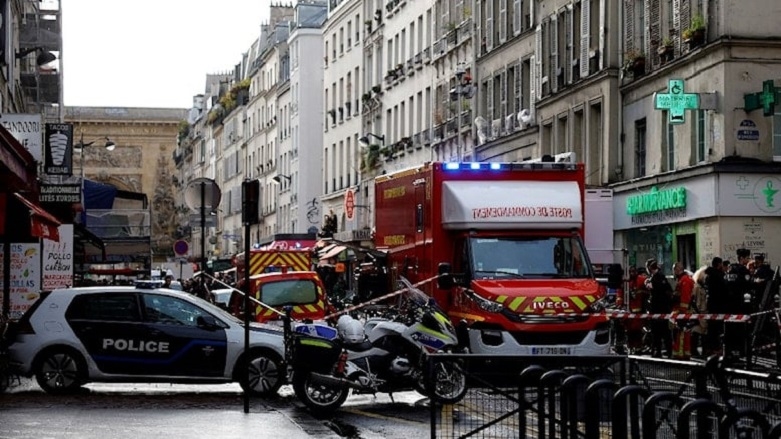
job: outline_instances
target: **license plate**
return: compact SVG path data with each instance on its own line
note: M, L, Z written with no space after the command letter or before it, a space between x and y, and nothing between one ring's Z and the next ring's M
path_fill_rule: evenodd
M572 350L570 347L548 346L541 347L532 347L531 350L532 355L571 355Z

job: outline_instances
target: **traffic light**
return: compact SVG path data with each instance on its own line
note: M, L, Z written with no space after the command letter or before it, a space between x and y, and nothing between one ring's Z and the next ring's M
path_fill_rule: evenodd
M242 221L244 225L259 224L259 209L260 185L258 180L246 180L242 182Z

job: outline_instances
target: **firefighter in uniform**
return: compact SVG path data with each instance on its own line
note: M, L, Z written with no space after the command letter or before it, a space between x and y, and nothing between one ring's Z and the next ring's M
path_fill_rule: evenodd
M684 313L690 312L690 306L692 299L692 292L694 288L694 280L686 271L681 262L676 262L673 266L673 272L676 279L676 284L673 296L673 312ZM688 360L691 356L691 333L688 319L674 322L673 333L672 354L673 358Z

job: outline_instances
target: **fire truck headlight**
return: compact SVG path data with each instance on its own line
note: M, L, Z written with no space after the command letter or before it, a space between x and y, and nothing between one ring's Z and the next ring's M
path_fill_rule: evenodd
M489 312L496 313L501 313L504 308L503 305L500 304L491 300L486 299L475 293L471 293L467 295L482 309Z

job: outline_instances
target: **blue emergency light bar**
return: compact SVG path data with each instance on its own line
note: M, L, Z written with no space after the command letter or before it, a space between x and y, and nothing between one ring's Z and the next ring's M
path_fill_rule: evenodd
M576 165L572 163L532 162L445 162L442 165L443 169L448 171L465 170L469 171L490 170L494 171L503 170L523 170L546 169L575 169Z

